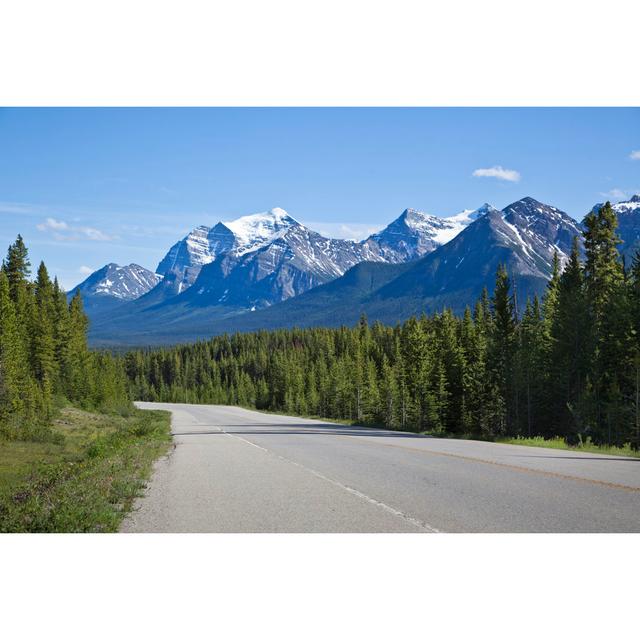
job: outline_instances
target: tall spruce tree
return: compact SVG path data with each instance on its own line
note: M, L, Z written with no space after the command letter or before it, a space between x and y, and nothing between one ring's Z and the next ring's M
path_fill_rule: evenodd
M638 250L634 256L631 269L630 286L630 306L632 321L632 327L631 331L632 341L632 358L633 366L632 373L633 421L633 430L630 441L634 449L638 450L640 447L640 250Z
M549 376L550 409L548 418L551 432L564 437L570 442L575 443L585 427L581 403L589 370L589 350L593 342L591 335L591 325L585 293L583 270L580 259L578 238L575 236L569 260L561 276L558 289L558 308L551 328L552 348L546 366Z
M498 396L492 404L492 431L494 435L503 434L511 431L514 426L515 417L514 358L515 350L516 324L514 304L510 289L510 281L505 266L501 264L498 268L496 276L496 284L492 301L492 323L489 341L488 358L488 367L491 378L498 392Z
M0 270L0 426L7 430L10 436L15 437L18 422L25 410L23 394L26 381L24 371L25 355L14 306L10 293L9 281L5 272Z
M31 320L33 341L32 345L32 363L34 374L42 388L45 398L49 398L53 390L53 386L56 375L56 367L54 329L54 318L55 312L53 290L53 286L49 278L47 270L43 262L41 262L38 269L35 287L35 300L34 315Z
M8 279L10 292L15 304L18 300L21 288L26 284L30 275L30 263L28 255L28 251L22 237L19 233L15 242L9 246L4 268L6 274Z
M623 301L625 283L624 272L618 250L620 240L616 233L617 223L616 214L608 201L596 212L591 212L585 219L584 243L586 256L584 273L586 298L592 327L590 351L591 357L589 395L591 410L590 420L596 440L612 442L612 421L618 410L620 387L618 372L620 357L624 355L620 339L627 326Z

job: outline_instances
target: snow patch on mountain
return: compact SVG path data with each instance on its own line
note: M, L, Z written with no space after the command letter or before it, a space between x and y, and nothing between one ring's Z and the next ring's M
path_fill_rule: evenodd
M626 201L621 201L612 205L613 210L619 215L634 214L640 212L640 195L636 194ZM598 203L591 209L594 213L604 206L604 203Z
M96 271L71 291L69 295L73 295L78 288L84 297L108 297L124 301L134 300L148 292L162 280L162 276L136 264L121 266L114 263L110 263Z
M265 245L284 235L292 226L302 226L283 209L276 207L266 212L243 216L234 220L221 223L233 233L236 239L236 245L233 252L237 255L242 255Z
M454 238L465 228L470 224L490 211L495 210L490 204L486 203L476 209L466 209L458 214L448 217L442 218L444 225L441 229L437 231L432 236L433 240L440 245L445 244Z
M382 260L389 262L404 262L421 257L452 240L465 228L471 223L495 208L488 204L484 204L477 209L466 209L456 215L448 217L439 217L414 209L407 209L395 220L381 231L369 237L365 242L371 245L375 243L379 246Z

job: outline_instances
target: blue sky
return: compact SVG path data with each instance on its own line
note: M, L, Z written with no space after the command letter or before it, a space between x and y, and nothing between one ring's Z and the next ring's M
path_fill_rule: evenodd
M407 206L445 216L489 202L499 209L527 194L581 218L596 201L622 199L640 190L640 109L584 108L552 109L397 108L189 109L128 108L48 109L0 109L0 241L3 250L20 232L26 240L34 264L42 258L68 289L84 278L85 272L109 262L136 263L153 269L171 244L195 226L280 206L300 221L328 235L359 238L395 219Z

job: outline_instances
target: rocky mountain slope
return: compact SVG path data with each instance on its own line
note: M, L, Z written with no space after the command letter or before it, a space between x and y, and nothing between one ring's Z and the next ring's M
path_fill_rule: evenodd
M486 213L492 207L486 204L475 210L465 210L454 216L444 218L438 217L412 209L407 209L395 220L380 232L372 235L363 242L368 245L382 257L383 261L393 263L400 263L409 261L419 258L451 240L463 229L469 224Z
M95 326L94 339L108 341L117 333L136 344L194 339L219 332L298 325L335 325L355 321L363 311L371 318L393 323L414 313L429 312L449 306L458 312L473 304L485 286L492 291L498 264L505 263L514 282L519 305L523 305L527 296L542 294L551 271L554 252L564 261L570 250L573 236L581 234L581 225L563 211L530 198L524 198L499 211L486 204L478 210L463 212L469 223L447 243L411 262L382 261L370 239L360 244L369 248L373 260L361 260L339 277L329 270L331 251L303 227L293 226L274 241L256 250L237 256L226 254L203 267L193 286L167 303L146 308L135 323L125 316L120 325L112 320ZM296 295L284 295L283 282L298 283L302 273L308 274L313 263L318 270L318 278L327 277L326 283L308 288L308 281L298 288ZM300 249L323 245L326 263ZM275 295L284 301L257 305ZM136 327L141 327L143 332L136 334ZM273 274L283 275L280 282ZM393 250L407 246L396 244Z
M162 276L136 264L121 266L114 263L110 263L93 273L69 292L68 297L73 297L78 289L80 290L85 307L90 314L98 309L104 310L126 302L136 300L153 289L162 280Z

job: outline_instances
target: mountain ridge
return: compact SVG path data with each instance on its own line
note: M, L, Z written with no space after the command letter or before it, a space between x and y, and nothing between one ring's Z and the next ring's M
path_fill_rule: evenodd
M333 326L356 319L364 311L371 319L394 322L413 313L430 312L448 306L461 313L467 304L473 304L484 286L492 290L498 263L504 263L512 274L519 301L524 304L525 297L543 293L549 276L555 251L563 260L568 255L573 237L581 233L581 224L561 210L526 196L500 211L486 204L476 210L467 210L457 215L470 221L448 242L414 260L400 263L371 260L362 260L328 282L300 288L299 292L272 304L248 306L256 282L272 284L268 278L243 280L237 275L256 267L254 261L261 252L267 255L286 244L286 235L301 232L298 227L257 251L238 256L229 253L204 266L196 281L205 282L210 272L217 271L209 296L217 296L213 305L199 304L206 297L194 286L165 303L141 310L135 322L145 330L137 334L125 312L116 323L101 321L95 325L94 339L109 341L117 331L121 336L132 330L131 340L137 343L190 340L222 332L319 323ZM236 266L225 271L224 261L232 261Z
M464 211L448 218L440 218L411 209L406 209L382 231L361 241L327 238L300 223L283 209L277 207L265 212L248 215L210 227L203 225L196 227L171 247L155 269L162 278L151 290L142 292L139 301L132 309L155 307L166 304L174 306L183 303L200 307L226 303L233 299L248 310L280 302L342 275L355 264L363 261L406 262L428 253L457 233L481 213L481 209Z

